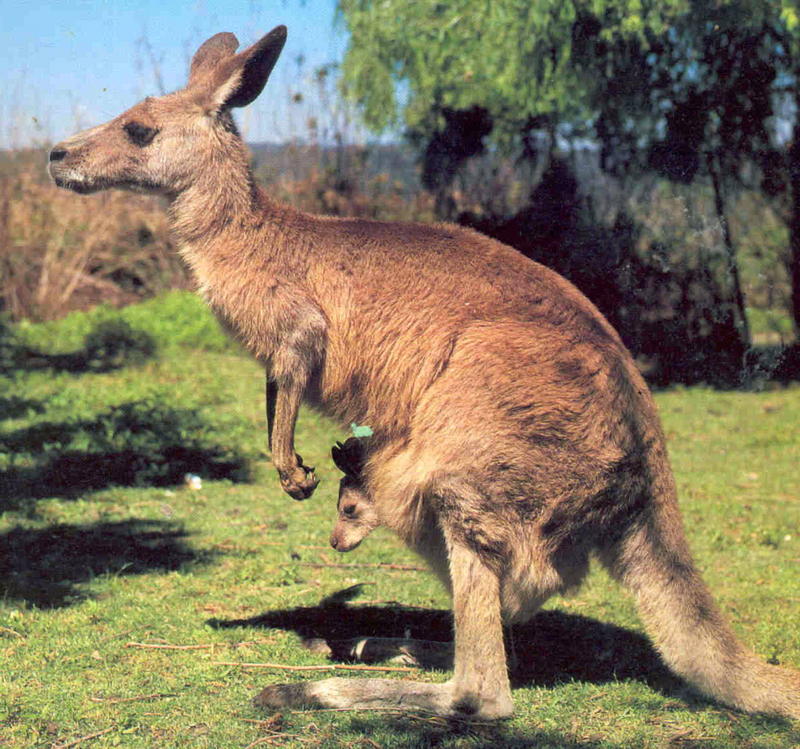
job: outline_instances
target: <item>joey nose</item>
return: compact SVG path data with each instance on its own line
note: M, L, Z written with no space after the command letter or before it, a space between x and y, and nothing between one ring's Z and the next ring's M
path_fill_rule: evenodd
M49 161L52 162L61 161L67 155L67 151L64 149L55 148L49 152Z
M338 545L338 539L336 535L332 534L330 538L330 545L334 548L332 549L337 549Z

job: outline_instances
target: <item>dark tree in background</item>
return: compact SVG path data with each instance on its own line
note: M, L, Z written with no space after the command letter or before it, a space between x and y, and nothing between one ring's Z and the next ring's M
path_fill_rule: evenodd
M745 299L729 212L740 189L759 190L785 218L791 236L785 262L791 282L791 315L800 333L800 29L797 0L585 0L508 0L452 2L340 0L340 10L351 36L343 68L345 90L360 104L366 121L374 129L402 126L420 152L425 186L436 194L440 215L476 226L564 273L579 285L617 325L633 351L656 358L661 379L709 380L711 367L736 372L750 343ZM637 222L626 216L624 196L658 180L692 186L693 194L710 195L722 250L718 269L705 255L678 262L674 249L651 242L645 249ZM476 160L504 160L531 178L529 189L512 211L498 214L454 187ZM580 170L591 160L598 168L587 175L598 193L616 191L622 196L610 224L593 215ZM581 159L565 160L564 151L582 154Z

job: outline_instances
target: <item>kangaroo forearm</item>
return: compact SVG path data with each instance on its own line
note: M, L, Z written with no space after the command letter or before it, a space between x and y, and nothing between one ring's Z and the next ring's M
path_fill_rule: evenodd
M269 441L273 462L279 473L289 470L297 465L297 459L294 446L294 432L303 391L304 383L293 382L281 385L273 382L268 385L268 396L274 391L272 408L273 414L269 431ZM268 414L271 408L268 400Z
M312 494L318 483L312 468L303 464L301 456L296 453L294 445L294 432L302 396L307 383L307 377L299 377L279 382L268 376L266 386L266 407L268 427L268 442L273 462L278 473L282 489L295 499L306 499Z

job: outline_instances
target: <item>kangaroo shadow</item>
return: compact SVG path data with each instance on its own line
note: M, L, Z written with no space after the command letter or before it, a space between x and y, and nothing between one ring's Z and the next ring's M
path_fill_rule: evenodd
M507 644L512 665L510 674L513 686L550 686L570 681L585 681L599 684L630 679L644 682L656 691L669 695L682 694L686 684L667 669L646 636L624 628L579 615L553 610L539 612L529 623L513 626ZM396 637L451 642L453 630L452 613L448 610L425 609L400 606L348 606L345 600L353 595L353 589L347 589L322 600L319 605L274 611L246 619L209 621L210 626L217 628L254 627L293 631L306 643L326 641L334 660L348 660L339 642L361 637Z
M556 610L539 612L528 624L512 626L513 653L510 674L512 687L550 687L569 682L609 683L628 680L642 682L654 691L668 697L679 698L681 709L702 710L709 702L667 669L646 636L623 627ZM351 606L346 602L357 595L361 586L352 586L324 599L316 606L283 609L244 619L207 621L212 628L253 627L296 632L306 645L325 640L330 659L335 662L349 661L353 650L336 647L342 642L365 637L410 637L447 643L452 642L453 623L451 611L401 606ZM412 709L410 714L380 713L375 718L357 713L343 717L343 728L367 736L374 732L378 720L382 730L389 729L396 732L391 745L401 747L437 746L448 743L485 748L501 746L513 748L555 746L567 749L627 748L628 742L570 736L556 730L514 726L504 723L485 723L415 714ZM766 725L783 728L789 724L783 719L763 716L758 719Z
M39 529L16 527L0 535L0 546L4 551L0 558L0 599L24 602L42 608L65 607L90 596L81 586L103 574L128 575L174 571L188 564L209 562L215 554L209 551L193 549L187 541L188 534L179 524L157 520L132 519L124 521L81 525L61 524Z

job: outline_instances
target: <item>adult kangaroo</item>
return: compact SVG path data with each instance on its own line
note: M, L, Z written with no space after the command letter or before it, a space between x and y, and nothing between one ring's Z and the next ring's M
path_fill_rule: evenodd
M530 618L550 595L580 584L593 553L635 594L641 615L667 665L704 693L735 708L800 718L800 674L762 662L733 637L696 570L685 539L663 437L652 398L620 338L594 306L566 280L496 241L457 226L404 224L312 216L274 201L254 181L230 109L247 105L260 94L284 44L287 28L279 26L240 54L235 35L221 32L204 43L193 58L187 87L165 96L147 99L107 123L76 135L51 149L49 171L57 184L83 194L115 186L165 195L177 244L215 315L266 365L269 440L282 488L296 500L310 496L318 481L294 450L293 432L301 398L345 424L357 422L373 428L361 478L381 520L426 559L452 592L455 621L454 677L444 685L383 679L333 679L268 687L259 697L261 704L335 707L410 706L449 715L501 718L513 712L503 641L503 623Z

